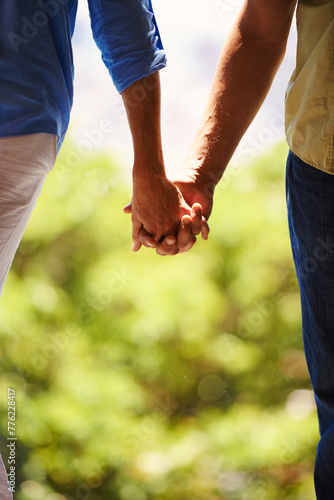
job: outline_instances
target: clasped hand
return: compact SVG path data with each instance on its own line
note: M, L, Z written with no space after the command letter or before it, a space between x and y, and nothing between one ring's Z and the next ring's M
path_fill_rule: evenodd
M123 209L126 214L132 214L132 227L133 251L138 251L142 246L154 248L159 255L173 255L190 250L196 241L196 236L201 233L204 240L208 239L209 227L207 220L212 210L212 197L200 190L191 176L183 175L172 182L165 177L151 175L147 178L133 176L133 195L132 202Z

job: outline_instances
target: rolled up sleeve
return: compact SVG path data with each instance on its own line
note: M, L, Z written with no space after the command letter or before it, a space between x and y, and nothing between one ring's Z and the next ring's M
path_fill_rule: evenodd
M90 12L91 23L94 39L102 54L102 58L111 76L117 91L121 93L134 82L159 70L166 66L166 56L162 44L153 11L151 0L88 0Z

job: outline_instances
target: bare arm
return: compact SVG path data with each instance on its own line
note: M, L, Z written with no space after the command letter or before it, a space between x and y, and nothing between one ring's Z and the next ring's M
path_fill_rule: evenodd
M183 170L176 181L189 204L191 198L186 194L193 189L198 190L198 197L212 198L214 188L221 177L240 140L255 116L266 96L283 57L294 11L297 0L246 0L236 21L222 49L205 113L199 130L190 150ZM206 203L198 198L203 207ZM210 215L204 211L204 216Z
M159 74L158 72L136 82L123 91L122 96L126 111L133 141L134 153L134 167L133 172L134 176L145 176L148 174L146 165L149 163L151 166L149 170L150 175L154 175L161 179L166 179L162 148L160 118L160 83Z

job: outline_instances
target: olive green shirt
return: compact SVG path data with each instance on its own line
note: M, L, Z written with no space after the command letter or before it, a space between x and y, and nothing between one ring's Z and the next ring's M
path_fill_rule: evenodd
M296 13L298 40L296 66L287 88L285 102L285 122L287 142L291 150L305 162L323 171L334 174L333 144L334 130L334 0L299 0Z

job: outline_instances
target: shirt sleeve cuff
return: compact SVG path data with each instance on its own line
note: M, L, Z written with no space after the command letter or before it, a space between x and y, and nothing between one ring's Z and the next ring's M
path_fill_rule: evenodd
M160 70L166 67L167 59L164 50L157 49L152 55L148 56L141 60L135 62L132 60L126 65L123 60L120 68L119 69L115 63L111 68L106 60L104 61L107 67L109 66L109 71L117 90L120 94L135 82Z

